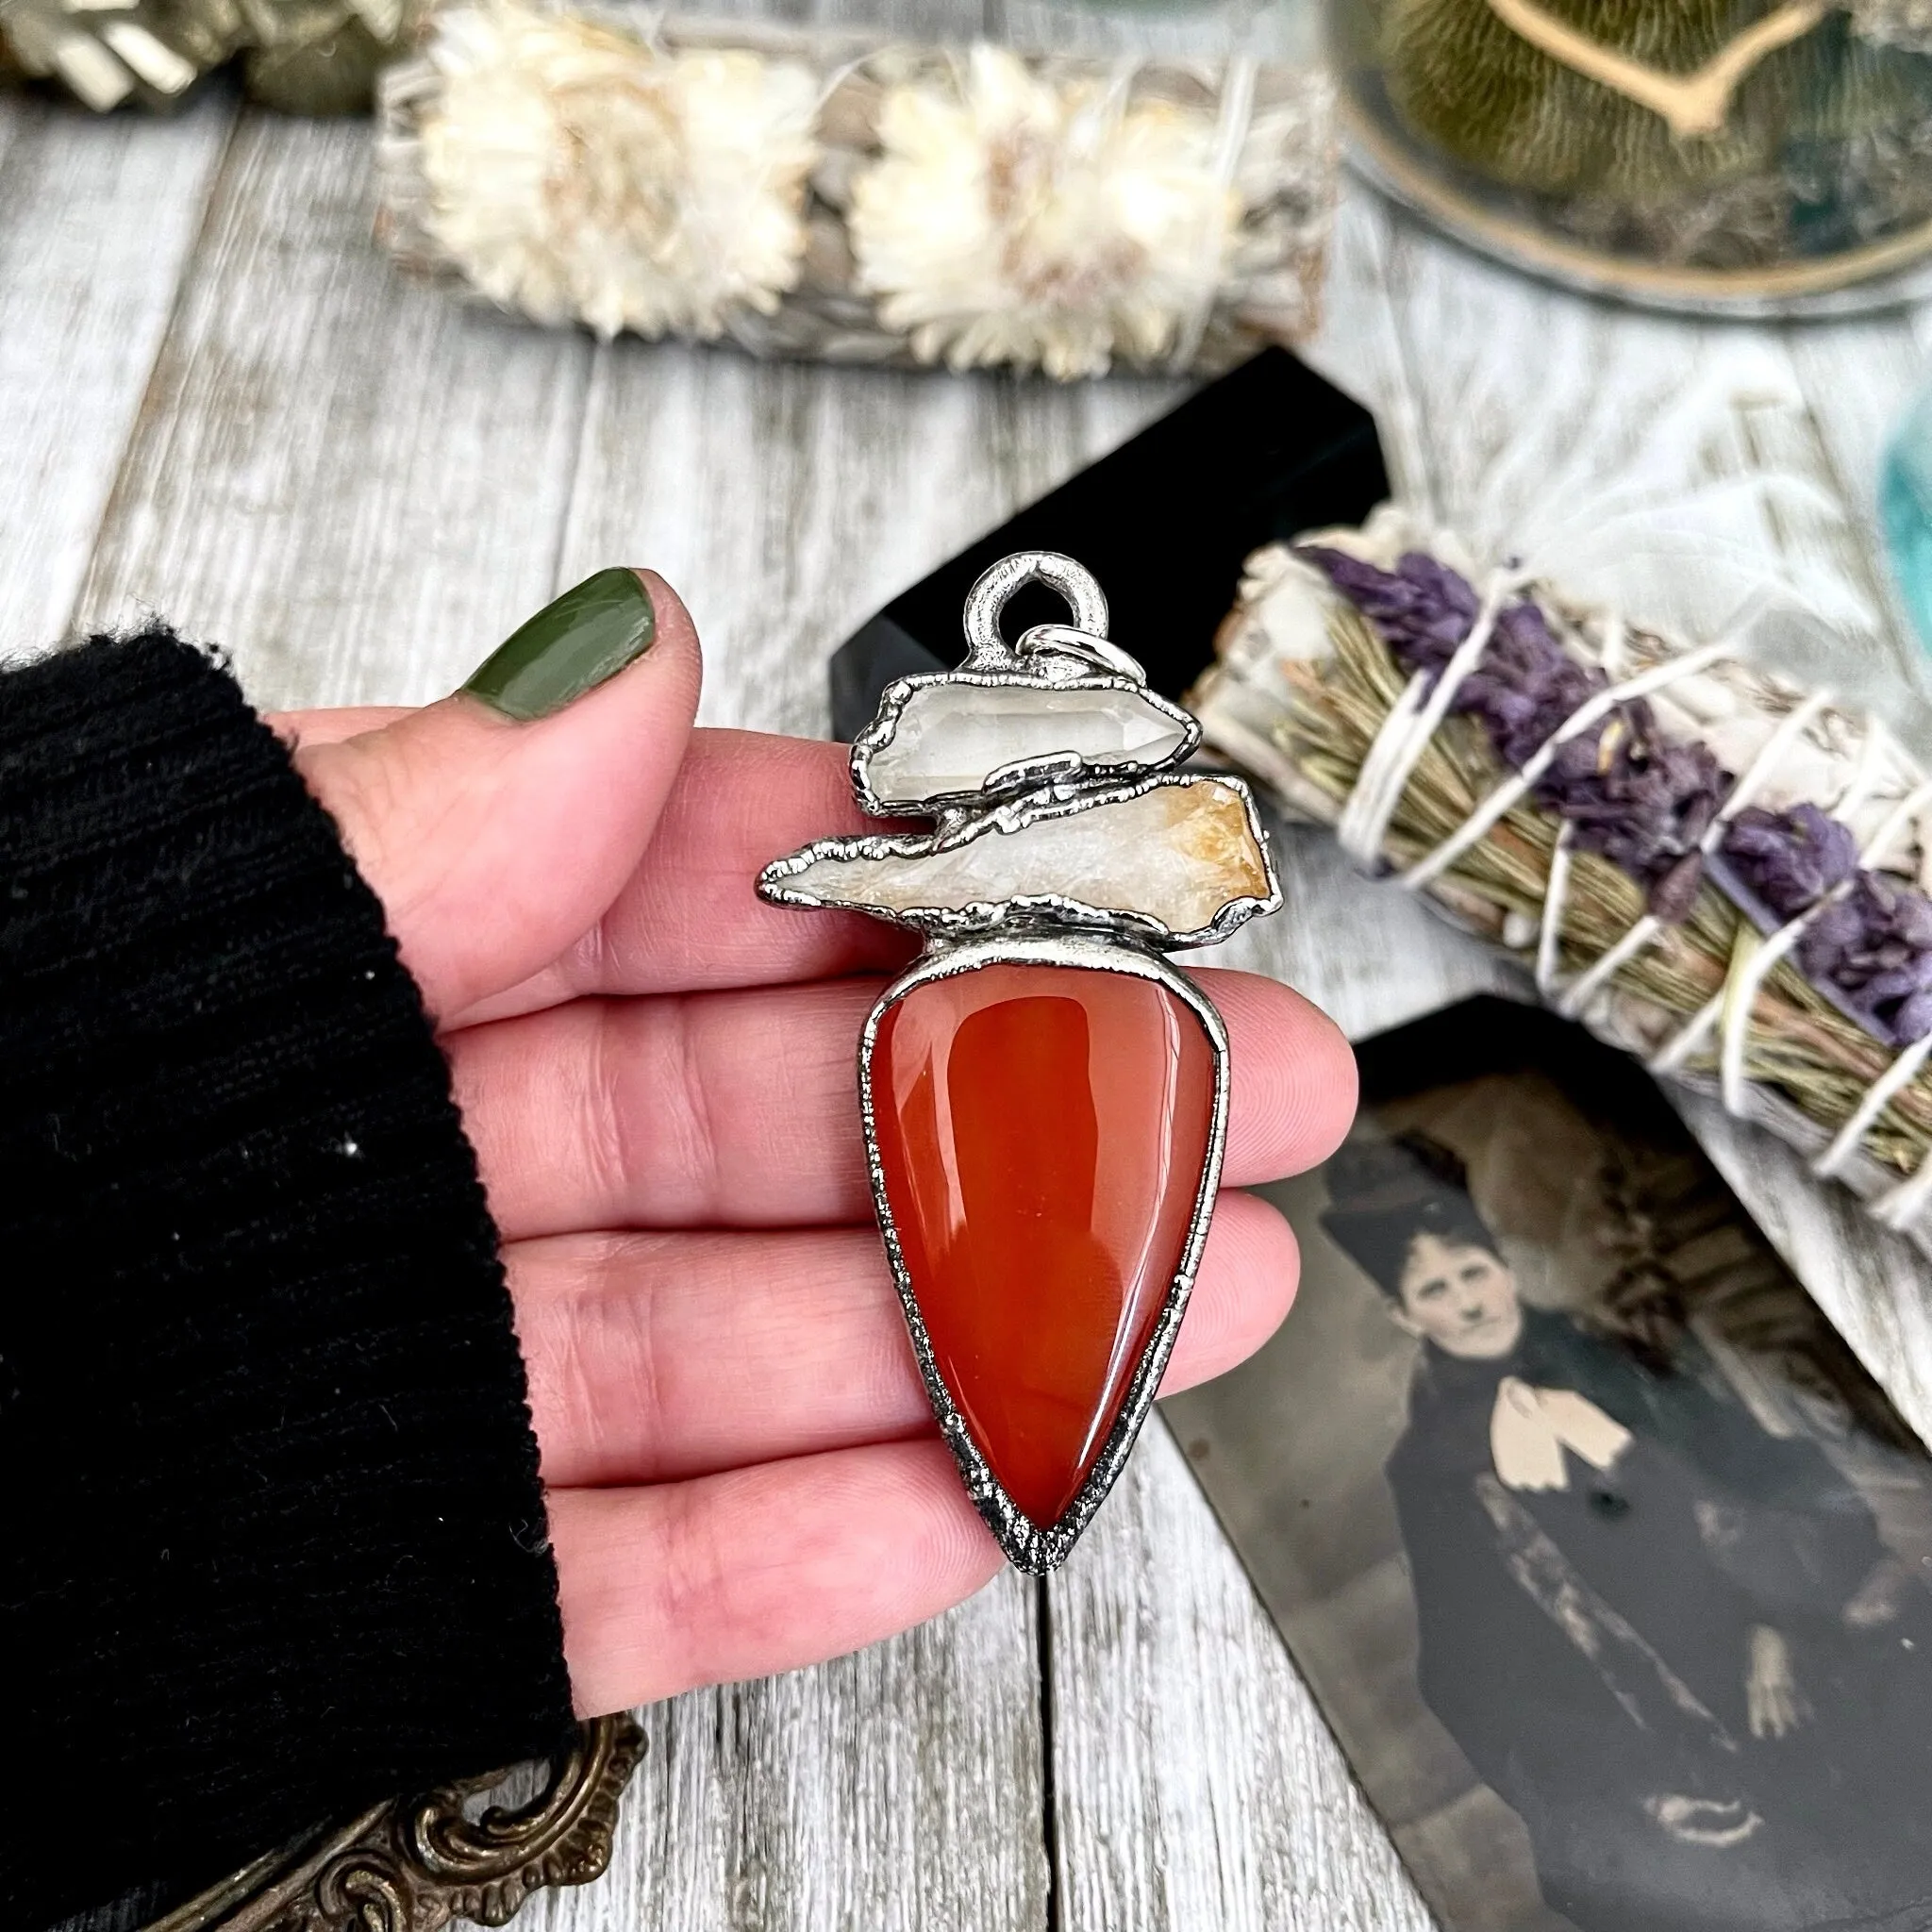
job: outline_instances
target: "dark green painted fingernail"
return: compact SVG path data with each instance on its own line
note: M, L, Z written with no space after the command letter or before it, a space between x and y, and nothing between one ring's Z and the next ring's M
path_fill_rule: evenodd
M627 568L610 568L590 576L529 619L486 659L462 688L514 720L528 721L548 717L620 672L649 649L655 639L655 612L648 593L637 575Z

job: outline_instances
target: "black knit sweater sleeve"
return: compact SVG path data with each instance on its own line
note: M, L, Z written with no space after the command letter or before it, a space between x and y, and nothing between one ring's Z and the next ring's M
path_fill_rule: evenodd
M0 1924L26 1929L153 1881L195 1884L363 1803L553 1749L569 1724L570 1703L536 1450L494 1233L436 1042L375 900L273 735L222 668L158 628L67 651L0 676L0 1468L10 1493L0 1559L0 1652L8 1660L6 1740L18 1785L0 1815Z

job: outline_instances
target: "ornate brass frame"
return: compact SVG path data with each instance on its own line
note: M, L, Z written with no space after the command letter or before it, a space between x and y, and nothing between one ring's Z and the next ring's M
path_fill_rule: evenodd
M145 1932L437 1932L455 1918L501 1926L540 1889L589 1883L608 1868L620 1797L644 1750L643 1733L627 1714L586 1723L575 1743L553 1761L538 1796L513 1809L493 1805L473 1820L464 1804L504 1782L504 1772L469 1778L411 1799L388 1801L336 1828L272 1852L153 1923Z

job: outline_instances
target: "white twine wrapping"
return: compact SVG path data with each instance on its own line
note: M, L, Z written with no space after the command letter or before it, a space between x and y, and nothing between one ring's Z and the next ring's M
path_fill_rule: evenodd
M1506 602L1532 580L1532 573L1512 567L1491 573L1473 628L1431 687L1426 672L1412 676L1369 746L1336 824L1339 841L1353 861L1366 872L1380 870L1383 841L1407 784L1463 682L1481 661ZM1621 705L1648 696L1736 653L1730 639L1720 639L1618 681L1591 696L1553 731L1524 765L1489 792L1456 830L1395 875L1412 892L1435 881L1487 835L1543 775L1564 743L1593 726ZM1720 1093L1727 1112L1747 1114L1745 1063L1751 1015L1764 980L1820 914L1852 889L1849 880L1738 957L1724 987L1645 1061L1655 1074L1676 1073L1720 1021ZM1664 929L1662 921L1646 912L1566 987L1559 980L1559 946L1574 860L1574 824L1560 823L1537 929L1533 973L1538 992L1572 1019ZM1828 691L1809 693L1782 719L1728 793L1697 847L1707 858L1715 851L1728 824L1761 791L1803 733L1832 703ZM1904 1049L1872 1085L1811 1168L1822 1177L1837 1174L1889 1104L1932 1057L1932 1034ZM1847 820L1864 805L1880 778L1889 740L1879 720L1867 717L1855 770L1831 808ZM1916 1170L1874 1199L1871 1211L1894 1229L1907 1227L1932 1200L1932 1149ZM1859 868L1873 864L1932 800L1932 779L1914 787L1859 848ZM1612 675L1622 659L1629 632L1621 615L1607 619L1598 667Z
M1928 1035L1900 1055L1885 1077L1868 1091L1859 1111L1870 1108L1869 1116L1858 1123L1857 1135L1850 1135L1851 1120L1812 1165L1821 1175L1836 1173L1891 1098L1908 1081L1932 1049L1932 1035ZM1913 1174L1893 1184L1872 1203L1872 1211L1888 1225L1901 1230L1915 1219L1932 1194L1932 1149L1928 1152ZM1917 810L1932 800L1932 781L1925 781L1909 792L1886 819L1866 846L1867 855L1881 855L1898 833L1910 824ZM1893 1078L1903 1064L1910 1069L1901 1077Z
M1561 915L1566 899L1572 865L1574 825L1568 820L1561 824L1553 852L1551 867L1540 917L1534 976L1540 995L1553 1000L1558 990Z
M1928 1035L1899 1055L1871 1088L1824 1153L1812 1162L1813 1171L1822 1175L1833 1175L1850 1157L1890 1100L1914 1076L1932 1046L1932 1035Z
M1544 742L1521 770L1492 791L1460 827L1399 875L1399 882L1411 891L1430 883L1483 838L1540 780L1563 744L1603 718L1615 705L1643 696L1703 668L1727 653L1728 643L1721 641L1686 655L1683 659L1657 666L1606 689L1581 706Z
M1740 1116L1745 1110L1745 1055L1750 1019L1761 985L1774 965L1790 951L1816 918L1850 890L1849 880L1830 891L1739 957L1724 986L1649 1062L1655 1071L1667 1072L1681 1064L1716 1021L1723 1020L1720 1052L1720 1092L1726 1109ZM1887 742L1881 724L1868 719L1857 766L1833 808L1846 820L1853 818L1875 783L1879 773L1879 754ZM1863 867L1890 835L1890 819L1875 838L1858 851L1858 864Z
M1700 851L1707 856L1715 850L1729 822L1752 801L1806 726L1830 703L1829 693L1822 690L1811 694L1782 720L1731 791L1700 842ZM1723 991L1649 1058L1647 1064L1653 1072L1665 1073L1678 1068L1702 1036L1707 1014L1713 1017L1727 994ZM1741 1110L1725 1092L1725 1106L1734 1112Z
M1362 764L1336 828L1342 849L1365 871L1379 869L1383 838L1413 772L1446 714L1457 690L1485 652L1506 598L1526 580L1514 572L1494 572L1473 626L1430 689L1427 673L1417 673L1383 724Z
M1741 1115L1745 1107L1745 1057L1751 1015L1763 980L1778 960L1790 951L1816 918L1851 890L1847 880L1774 933L1736 972L1736 989L1724 1010L1720 1059L1721 1091L1726 1109ZM1877 720L1868 719L1854 774L1834 808L1846 824L1853 821L1876 781L1886 735ZM1858 851L1858 865L1863 868L1879 847L1870 841Z

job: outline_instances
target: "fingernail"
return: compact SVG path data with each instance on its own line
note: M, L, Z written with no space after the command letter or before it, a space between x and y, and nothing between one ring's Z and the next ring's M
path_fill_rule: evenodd
M626 667L649 649L655 639L655 614L650 596L635 571L612 567L590 576L529 619L485 660L461 688L514 720L531 721L550 716Z

